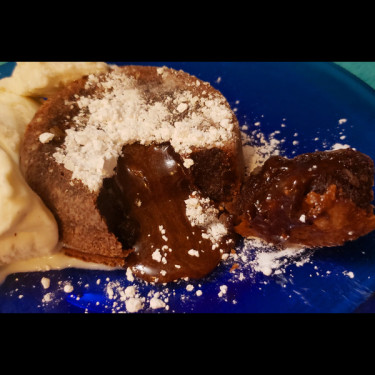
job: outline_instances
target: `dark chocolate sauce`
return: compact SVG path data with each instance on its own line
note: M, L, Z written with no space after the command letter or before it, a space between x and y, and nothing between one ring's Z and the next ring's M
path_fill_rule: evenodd
M212 271L220 262L223 252L229 252L233 245L227 236L220 241L218 248L212 249L212 243L210 239L202 238L203 228L193 227L186 215L186 206L185 201L196 188L190 171L184 167L180 156L175 153L169 143L145 146L138 144L124 146L122 155L119 159L115 176L104 183L106 200L113 202L107 208L107 212L115 213L112 217L109 227L126 247L130 246L135 250L126 259L126 266L131 267L135 275L148 281L169 282L180 278L187 277L195 279L203 277ZM198 250L199 257L188 254L189 250ZM222 219L226 220L223 214Z

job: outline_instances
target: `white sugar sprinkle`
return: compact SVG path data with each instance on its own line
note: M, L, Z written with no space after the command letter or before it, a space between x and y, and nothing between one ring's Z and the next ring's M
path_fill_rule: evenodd
M48 289L50 286L50 279L45 277L42 277L41 282L42 285L44 289Z
M192 256L199 257L199 252L198 250L190 249L188 252L188 254Z
M120 70L115 68L112 72L108 73L104 82L98 83L96 77L90 75L87 85L100 85L104 90L100 97L95 94L91 97L78 97L77 102L80 112L72 120L76 126L66 130L66 136L63 144L53 155L56 161L72 172L72 179L79 179L92 191L98 191L102 184L103 179L112 176L120 154L124 145L138 142L145 144L169 142L177 153L188 159L187 165L192 165L189 155L192 151L192 147L205 148L224 146L228 140L233 139L233 113L222 96L212 94L207 97L193 96L189 90L175 90L163 101L147 102L137 86L134 79L123 74ZM168 75L168 80L159 87L166 92L170 86L172 75ZM165 76L166 68L161 75ZM177 113L179 117L172 117Z
M220 292L218 294L219 297L224 297L222 296L226 294L228 289L227 285L221 285L220 288Z
M55 135L52 133L47 132L40 134L39 139L39 140L42 144L43 142L43 144L48 143L53 139Z
M65 293L71 293L74 289L74 287L69 283L67 283L65 284L63 289Z
M187 292L188 291L192 291L194 289L194 285L190 284L189 283L186 287Z
M130 313L134 313L137 312L142 309L143 305L141 300L138 298L132 297L125 301L126 310Z
M185 200L186 208L186 215L190 222L193 227L197 226L205 229L205 233L202 234L202 237L205 238L210 239L213 244L217 244L221 239L221 238L227 234L227 228L219 221L218 217L219 211L213 206L211 204L209 199L200 197L197 192L193 192L187 200Z
M158 262L160 262L162 258L162 256L160 252L160 249L156 249L152 254L152 259Z
M150 307L153 309L158 309L163 308L167 305L162 300L155 297L153 297L150 301Z

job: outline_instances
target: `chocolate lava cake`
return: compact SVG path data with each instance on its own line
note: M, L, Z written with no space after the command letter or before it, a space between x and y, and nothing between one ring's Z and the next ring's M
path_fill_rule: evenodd
M343 149L303 154L291 159L279 156L272 156L263 165L246 178L236 202L237 208L237 222L234 230L242 236L259 238L280 248L297 245L312 248L339 246L367 234L375 229L374 207L370 204L373 200L374 164L370 157L358 151L349 148Z
M27 128L20 154L20 165L27 181L56 217L65 253L84 260L113 266L130 267L137 276L149 281L167 282L183 277L200 278L211 272L235 244L235 235L232 229L232 218L225 209L239 192L244 173L241 137L237 119L223 95L206 82L184 72L163 67L131 66L113 67L106 73L86 76L66 86L43 104Z
M185 277L200 278L210 273L235 245L239 236L260 238L278 247L297 245L312 247L337 246L375 230L375 218L371 203L373 199L374 163L368 156L352 149L304 154L291 159L275 155L245 178L240 129L237 119L223 95L207 83L189 74L164 67L124 66L111 68L109 72L86 76L68 85L43 104L27 128L20 154L20 165L27 181L54 214L59 226L60 237L65 253L84 260L113 266L130 267L135 275L148 281L167 282Z

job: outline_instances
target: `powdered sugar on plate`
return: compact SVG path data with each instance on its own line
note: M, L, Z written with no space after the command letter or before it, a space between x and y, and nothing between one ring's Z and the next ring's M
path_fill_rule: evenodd
M183 279L171 284L165 285L148 283L134 278L129 267L126 272L126 280L98 279L96 287L101 288L102 292L97 295L105 295L105 300L98 298L97 302L91 301L89 306L86 305L86 312L104 309L109 310L113 313L164 312L173 312L169 302L179 297L179 303L187 306L194 300L198 301L209 294L204 288L213 287L218 300L235 304L236 300L232 296L232 290L234 283L242 282L254 279L259 274L268 277L282 274L289 265L294 264L302 265L309 260L306 252L302 249L289 249L282 251L276 250L268 245L256 239L245 239L242 245L238 246L222 263L223 270L230 276L225 284L216 285L215 279L210 276L204 280L198 281ZM248 132L247 125L243 126L242 138L245 160L246 173L250 173L255 168L261 166L271 155L278 155L282 152L281 147L283 140L279 131L273 132L267 136L262 133L260 123L251 126L252 131ZM187 215L200 207L197 203L197 198L193 194L187 202ZM87 304L86 300L79 295L72 294L68 296L75 304ZM44 307L48 303L53 303L52 293L46 289L43 301ZM202 220L209 220L208 214L198 217ZM67 290L66 285L60 285L60 289Z
M279 146L283 143L284 139L279 139L276 137L280 134L279 130L272 133L267 137L261 132L260 126L260 122L257 122L253 125L256 126L249 135L246 131L248 129L248 125L243 125L241 134L242 140L244 157L245 161L245 172L248 176L254 169L263 165L263 164L270 156L279 155L281 151Z
M298 267L302 266L310 261L311 250L300 247L292 247L281 250L273 248L272 246L256 238L247 238L244 241L242 246L236 254L232 254L232 259L237 265L235 279L247 278L255 276L255 274L260 273L265 276L278 275L284 273L287 267L293 264ZM242 276L238 274L242 272Z

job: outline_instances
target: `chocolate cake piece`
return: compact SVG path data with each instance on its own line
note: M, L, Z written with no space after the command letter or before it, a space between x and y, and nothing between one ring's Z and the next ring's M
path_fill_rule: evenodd
M151 281L167 282L182 277L202 277L216 267L222 256L235 245L231 219L225 208L239 192L243 177L243 160L241 138L237 119L223 95L206 82L184 72L162 67L124 66L111 68L108 73L87 76L68 85L44 103L27 128L21 149L20 164L26 180L55 215L66 254L89 261L115 266L131 267L138 276Z
M292 159L276 156L270 157L263 165L246 178L236 205L238 216L235 231L242 236L260 238L279 247L298 245L313 248L342 245L346 242L367 234L375 229L375 218L372 205L374 176L374 164L370 157L352 149L340 149L342 150L309 153L300 155Z

